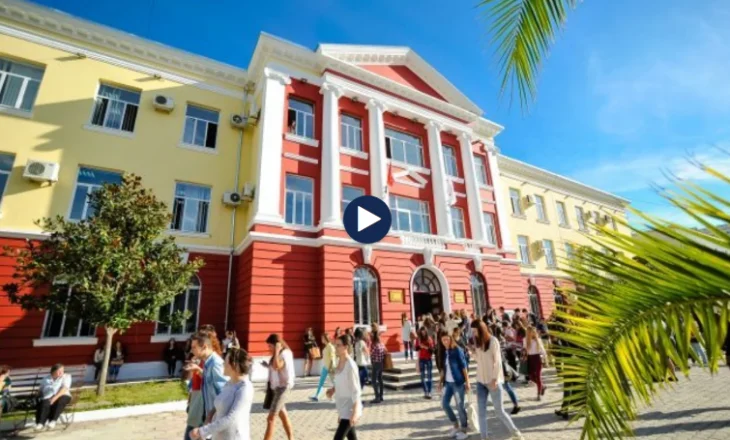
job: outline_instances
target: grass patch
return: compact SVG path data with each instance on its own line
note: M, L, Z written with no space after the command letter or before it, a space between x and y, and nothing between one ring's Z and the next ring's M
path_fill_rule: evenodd
M106 388L105 395L101 397L97 396L95 389L86 389L81 391L80 397L76 407L77 411L86 411L118 407L138 405L184 400L187 398L187 388L184 382L180 381L167 381L165 382L151 382L138 384L124 385L119 385Z

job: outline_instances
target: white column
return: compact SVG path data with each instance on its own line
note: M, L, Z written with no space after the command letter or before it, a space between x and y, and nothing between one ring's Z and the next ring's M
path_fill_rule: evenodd
M388 203L387 190L387 163L383 114L387 109L384 103L371 98L366 105L369 111L370 162L371 195L381 199Z
M459 137L466 187L467 198L472 239L480 242L485 240L486 234L483 216L483 211L479 185L476 176L475 163L472 148L472 137L467 133L462 133Z
M282 183L282 144L284 121L284 103L286 87L291 81L288 76L266 67L264 73L260 122L260 133L258 145L258 178L256 188L254 213L253 222L283 222L283 217L280 211L280 191Z
M341 224L341 190L340 167L340 149L339 99L343 94L342 89L330 83L323 83L320 92L324 95L323 118L322 147L321 176L321 218L320 225L325 226L333 226Z
M510 209L506 202L506 195L503 191L498 162L498 151L493 145L485 145L489 152L488 157L488 165L492 182L496 204L497 216L499 227L501 243L501 248L506 251L515 252L512 243L512 238L507 216Z
M442 150L442 146L440 133L442 129L442 125L434 121L429 121L427 125L428 129L429 154L431 162L431 181L433 190L437 230L437 234L441 236L450 237L454 236L450 219L450 207L447 202L447 189L446 185L450 184L447 180Z

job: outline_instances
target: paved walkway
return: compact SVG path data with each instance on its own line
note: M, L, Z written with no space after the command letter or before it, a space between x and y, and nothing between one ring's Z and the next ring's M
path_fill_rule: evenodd
M663 439L680 440L691 439L714 440L730 439L730 371L724 366L719 375L713 377L698 369L694 369L692 380L680 379L674 390L663 392L652 407L644 410L634 426L637 437L656 440ZM437 401L425 401L417 390L388 393L386 389L386 402L376 406L367 405L358 433L359 440L398 440L422 439L426 440L447 439L448 425ZM118 440L178 440L182 438L185 416L183 412L176 412L106 421L74 424L68 430L42 433L36 437L40 440L82 440L87 439ZM580 431L579 423L569 425L556 417L553 412L558 406L562 394L555 384L553 370L546 373L549 386L543 402L535 402L535 388L519 386L517 392L524 410L513 419L528 439L553 440L578 440ZM298 383L293 395L293 403L288 405L298 440L330 440L333 436L337 421L333 402L311 403L305 400L315 386L312 379ZM264 393L259 390L256 394L252 419L252 439L259 440L263 438L266 416L261 407ZM490 438L497 440L508 438L506 431L495 417L490 417L488 422L491 430ZM285 439L279 423L276 439ZM366 402L372 398L372 389L367 389ZM471 439L478 439L478 434L472 434Z

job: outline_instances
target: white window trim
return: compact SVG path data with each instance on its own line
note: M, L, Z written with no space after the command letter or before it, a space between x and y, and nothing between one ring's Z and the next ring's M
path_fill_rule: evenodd
M546 239L542 241L542 246L545 257L546 262L546 266L551 269L557 268L557 259L555 253L555 246L552 240ZM547 251L548 247L544 244L550 243L550 252ZM548 252L551 255L552 263L548 257Z
M340 130L342 133L342 126L344 125L355 130L359 132L360 145L364 148L364 142L362 126L362 119L356 116L353 116L346 113L340 113ZM346 116L354 119L358 119L361 123L360 127L346 123L342 118L342 116ZM349 147L351 146L341 145L341 149L349 150L349 151L362 153L364 151L354 148ZM340 144L342 139L340 135Z
M389 160L397 164L402 164L403 167L416 169L420 169L427 170L425 167L425 153L424 149L423 140L419 137L405 131L395 129L387 127L385 127L385 133L384 135L385 139L390 138L391 157ZM393 141L401 142L405 144L409 144L414 146L420 149L420 156L422 160L423 165L410 164L406 162L402 162L398 160L393 158ZM387 130L401 133L418 139L420 143L415 144L399 139L392 137L387 134ZM404 144L404 157L407 158L408 156ZM429 172L430 175L430 169Z
M301 99L296 96L289 96L287 100L287 111L286 115L287 119L287 126L286 133L296 138L305 139L312 141L315 139L313 138L308 138L308 137L296 134L296 129L298 125L298 121L300 120L299 115L307 115L311 116L312 122L312 134L314 137L315 133L316 123L314 111L315 111L315 104L305 99ZM307 112L293 108L292 109L291 101L297 101L304 104L310 105L312 108L312 112ZM295 133L289 133L288 114L289 111L294 111L296 115L295 124ZM303 119L306 121L306 118Z
M343 154L350 156L367 160L369 157L368 153L363 151L356 150L347 148L348 147L340 147L340 153Z
M476 180L478 184L481 188L487 189L491 189L493 187L487 183L489 182L487 168L486 170L487 164L485 159L483 156L472 153L474 160L475 166ZM483 177L485 182L482 184L480 177Z
M528 236L520 235L517 240L518 253L519 257L520 264L526 266L532 266L532 257L530 251L530 242ZM523 246L520 242L519 237L524 237L526 240L526 244L524 245L525 253L522 252ZM522 257L526 257L527 261Z
M427 168L413 165L403 162L391 159L386 159L386 164L393 165L405 169L408 173L415 172L423 174L429 175L431 174L431 170Z
M459 172L457 157L456 148L450 145L442 145L442 153L444 161L445 170L447 177L454 181L459 178L458 170ZM449 159L453 164L455 170L450 170L449 167ZM451 171L455 171L455 174L451 174ZM459 179L462 181L461 183L463 183L463 179ZM449 154L446 154L448 150Z
M340 168L341 171L355 173L353 174L365 175L365 176L369 175L369 171L361 169L348 166L345 166L341 165Z
M420 231L414 231L411 229L407 230L399 229L391 229L395 232L414 234L433 235L431 227L430 207L428 202L421 200L403 196L396 195L392 195L393 202L394 202L390 208L396 211L396 215L399 212L404 212L408 213L409 217L409 228L412 223L411 218L414 212L403 209L399 209L397 205L397 199L400 198L411 200L414 200L420 203L422 207L425 206L425 211L419 211L419 214L421 217L426 216L428 228L428 232Z
M319 163L318 159L300 155L298 154L288 152L284 152L283 155L285 157L294 160L310 163L315 165Z
M496 246L497 238L497 234L495 222L495 214L488 212L482 212L483 219L485 219L489 217L492 223L490 224L484 220L485 233L484 242L491 246ZM492 238L490 241L490 230Z
M576 215L576 219L579 232L580 231L584 232L588 232L588 228L586 224L585 213L585 211L580 207L575 206L574 212Z
M524 211L521 204L522 197L521 190L513 188L509 188L508 192L510 201L510 207L512 215L516 217L524 217ZM515 211L515 202L514 204L515 199L512 194L513 191L516 191L517 194L516 205L519 210Z
M5 194L10 183L10 178L12 174L12 167L10 171L6 171L0 170L0 174L6 174L7 176L6 184L0 193L0 218L2 218L2 202L5 198ZM12 156L13 160L11 167L15 165L15 161L16 155L11 153L0 152L0 155L7 155Z
M463 240L467 239L467 235L466 226L464 215L464 210L461 208L452 206L449 212L451 218L452 228L454 235L455 239ZM461 224L461 231L463 232L463 236L459 237L456 234L456 228L455 228L457 221ZM454 209L460 212L460 219L456 219L452 214Z
M175 235L194 237L210 237L210 220L212 204L212 198L213 192L212 187L194 183L182 181L176 181L173 190L172 214L174 215L175 200L177 197L176 193L178 184L187 184L206 188L210 189L211 198L207 200L188 197L183 197L187 203L188 200L203 201L207 201L209 205L208 206L206 222L206 231L194 231L178 230L171 227L167 230L172 232Z
M98 337L64 337L54 338L50 337L46 338L33 339L33 347L40 347L63 346L98 345Z
M484 184L479 184L479 187L482 189L492 191L494 190L493 186Z
M535 205L537 217L537 221L543 223L549 224L549 217L548 217L545 205L545 198L540 195L535 195Z
M110 134L116 134L125 137L131 138L136 133L137 125L137 117L139 117L139 111L141 107L141 101L142 91L137 91L132 88L114 85L107 83L99 82L95 93L90 116L87 123L84 128L94 131ZM124 110L126 111L127 105L136 105L138 110L135 120L135 129L131 132L121 129L121 125L119 129L110 128L104 125L108 116L108 110L105 115L101 125L94 125L93 122L96 105L96 100L99 99L99 91L104 84L108 87L124 90L130 92L139 93L140 97L140 102L136 104L131 103L126 101L116 100L106 97L101 97L107 99L110 101L117 101L125 104ZM122 124L123 126L125 112L122 112Z
M106 134L113 135L124 138L133 139L135 136L136 130L135 132L131 132L93 125L90 123L83 126L83 128L87 130Z
M448 175L450 176L447 176L449 180L456 183L463 184L465 183L465 180L462 178L452 176Z
M218 150L217 146L218 144L221 124L220 123L220 111L207 108L203 106L187 103L183 123L183 127L180 144L179 146L183 148L194 149L192 150L200 151L204 150L217 154ZM193 119L196 121L194 125L194 134L197 127L197 121L202 121L206 123L206 133L204 139L204 143L207 136L209 127L208 124L214 123L217 127L217 131L215 145L211 148L191 143L185 142L185 129L188 118ZM216 112L218 116L217 121L210 121L196 117L187 115L187 110L190 106L207 111ZM193 140L195 137L193 133Z
M210 238L211 234L206 232L204 233L177 230L171 229L167 229L166 232L167 234L181 237L200 238Z
M284 186L285 191L284 198L284 220L285 224L289 226L300 227L314 227L315 217L315 194L316 190L315 186L314 178L297 174L291 173L285 173ZM301 191L295 190L291 190L292 193L310 195L311 199L311 218L312 224L308 224L290 223L286 222L286 200L287 194L290 190L286 188L286 179L289 175L304 179L310 180L312 183L312 192L308 193ZM292 217L292 221L296 219L296 211ZM294 207L295 211L297 209ZM296 203L293 204L296 206Z
M347 184L343 184L342 186L341 184L341 198L340 203L341 203L342 213L340 214L344 215L345 207L347 206L342 206L344 204L345 200L344 194L346 186L348 188L350 188L355 189L361 192L361 195L357 197L360 197L366 195L366 191L365 188ZM353 200L348 200L348 206L352 201Z
M285 139L294 142L299 143L303 145L314 147L316 148L319 147L319 140L312 139L287 132L284 135Z
M117 172L112 170L105 170L100 168L96 168L88 166L79 166L77 171L73 189L71 202L67 212L66 219L69 221L77 222L85 219L88 217L86 215L88 211L88 201L84 208L83 214L81 219L72 219L71 216L75 199L75 196L78 189L79 185L88 186L86 187L92 188L97 187L101 189L102 185L98 185L85 183L79 183L79 179L81 170L83 168L108 172ZM90 193L90 189L87 189L87 200ZM116 173L118 174L123 175L123 173Z
M190 144L184 143L186 142L182 142L177 146L180 148L197 152L209 154L214 155L219 155L219 149L215 148L201 147L196 145Z
M364 267L369 271L369 274L373 276L375 280L376 290L377 295L376 297L377 305L377 309L378 318L377 320L378 326L383 320L382 300L377 302L377 299L381 299L381 287L379 279L372 269L367 266L357 266L353 271L353 287L354 289L355 278L354 276L357 269ZM369 312L373 308L370 300L369 291L367 297L368 307ZM356 326L363 327L369 327L371 323L366 324L355 324ZM362 310L360 310L361 314L362 316ZM354 306L354 300L353 303Z
M33 111L28 111L6 107L0 106L0 113L23 118L28 119L32 119L33 115Z
M0 71L0 90L9 76L20 78L23 80L15 105L12 107L0 105L0 107L25 113L31 113L35 105L35 100L33 101L33 105L30 111L23 110L20 106L22 103L26 93L28 84L32 81L38 81L39 85L39 91L43 79L39 80L7 71ZM40 68L27 63L14 61L7 58L3 58L10 62L22 66L38 69ZM45 66L43 72L41 76L44 76L45 72Z
M194 328L198 330L200 318L200 307L202 295L202 283L197 273L195 276L198 281L197 291L198 289L198 298L197 307L196 320ZM156 321L153 335L151 341L157 336L161 336L167 338L160 342L167 342L171 338L176 336L181 337L186 334L190 336L191 333L179 334L157 334L159 323L160 322ZM185 289L185 305L187 306L188 300L187 302L189 291L191 286L189 284ZM171 309L174 302L174 296L170 303Z
M63 336L55 337L51 336L45 337L45 331L48 325L50 310L46 310L41 331L41 337L38 339L40 346L45 345L42 341L51 340L64 340L66 344L45 344L46 345L87 345L85 344L70 344L67 342L71 341L89 339L97 339L96 337L88 336ZM64 310L61 326L61 333L63 333L67 316L66 310ZM66 301L67 305L70 299L71 287L66 287L68 296ZM81 329L81 324L77 332L78 333ZM60 282L56 282L55 285L61 284ZM84 321L79 318L80 323ZM34 347L36 343L34 339ZM96 332L96 326L94 326L95 330Z
M567 208L564 202L556 201L556 213L559 226L565 228L570 228L570 224L569 217L567 212ZM561 219L560 211L559 206L563 206L563 215L564 219Z

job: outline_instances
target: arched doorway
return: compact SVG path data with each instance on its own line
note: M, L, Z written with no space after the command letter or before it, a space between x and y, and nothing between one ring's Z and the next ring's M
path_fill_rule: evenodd
M422 315L429 313L435 316L441 313L444 309L442 290L442 286L437 277L431 270L424 268L420 268L415 274L412 281L411 288L413 303L413 308L416 319Z
M542 318L541 305L540 307L539 291L536 286L530 284L528 288L528 296L530 308L530 312L539 319Z
M354 322L356 325L369 326L372 322L380 323L380 311L379 297L380 293L376 274L370 268L361 266L355 269L353 276L354 310Z
M473 273L470 278L471 291L471 295L473 303L473 308L475 316L481 318L486 314L489 303L486 283L483 276L478 273Z

